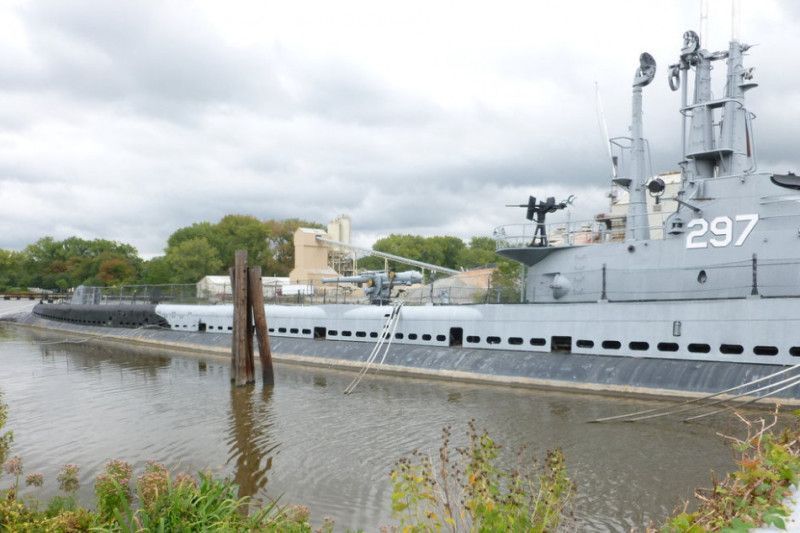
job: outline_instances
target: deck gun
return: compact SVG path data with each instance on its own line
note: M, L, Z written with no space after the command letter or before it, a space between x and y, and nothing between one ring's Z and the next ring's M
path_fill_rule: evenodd
M564 209L573 203L575 196L571 194L568 198L557 203L554 197L549 197L544 201L537 202L535 197L529 195L529 200L527 204L507 204L506 207L521 207L526 208L526 219L532 221L535 217L536 226L533 238L529 246L534 247L544 247L548 246L548 240L545 228L545 221L547 213L552 213L558 210Z
M322 283L356 283L363 286L365 294L369 299L370 303L377 305L384 305L389 303L391 298L391 290L396 285L402 285L406 286L422 282L422 274L416 271L408 271L400 272L368 271L357 275L322 279Z

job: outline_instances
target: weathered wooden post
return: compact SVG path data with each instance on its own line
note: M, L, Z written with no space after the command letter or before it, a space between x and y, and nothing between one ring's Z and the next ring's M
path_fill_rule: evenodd
M274 376L264 303L263 288L261 280L261 268L256 266L249 269L249 298L250 306L254 319L255 331L258 344L259 354L262 371L262 378L264 385L274 385Z
M233 300L234 304L233 315L233 330L232 347L233 373L232 378L237 386L243 386L247 384L247 373L248 345L247 338L249 327L248 320L248 301L247 294L248 290L247 273L247 251L238 249L235 253L235 259L233 271ZM252 352L248 355L252 358Z

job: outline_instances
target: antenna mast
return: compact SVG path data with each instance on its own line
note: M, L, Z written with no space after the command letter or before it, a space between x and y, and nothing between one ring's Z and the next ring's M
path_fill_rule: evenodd
M709 41L708 34L708 15L709 9L708 0L701 0L699 25L700 39L701 46L703 45L708 46Z
M604 146L605 146L611 167L611 174L612 178L617 178L617 169L612 155L611 144L609 141L609 137L607 124L604 113L600 91L598 82L595 81L596 105L596 109L599 126L600 128Z
M740 0L731 0L731 41L739 41L741 32L741 19L740 15L741 5Z

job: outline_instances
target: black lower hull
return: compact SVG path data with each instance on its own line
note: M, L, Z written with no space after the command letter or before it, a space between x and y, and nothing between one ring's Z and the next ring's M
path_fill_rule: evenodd
M93 305L75 305L67 304L59 305L37 304L32 311L35 316L58 321L84 325L114 327L136 328L150 326L169 327L169 323L155 312L156 304L115 304Z

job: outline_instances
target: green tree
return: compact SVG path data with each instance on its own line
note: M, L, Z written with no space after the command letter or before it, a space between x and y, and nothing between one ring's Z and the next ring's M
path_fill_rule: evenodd
M0 249L0 290L7 290L13 288L21 288L24 277L24 255L19 252Z
M203 237L196 237L182 242L176 246L169 248L165 257L165 261L174 274L171 281L175 283L195 283L207 275L219 274L222 270L224 265L220 259L217 250Z
M255 217L246 215L227 215L218 222L214 229L214 240L209 241L217 250L220 258L225 266L233 266L235 251L243 249L248 251L248 261L250 265L266 266L271 258L271 252L267 240L270 235L265 224Z
M498 258L496 270L492 273L492 288L495 292L490 297L501 303L516 303L520 302L520 295L522 275L522 265L516 262L502 258Z
M265 275L287 276L294 267L294 250L293 237L296 230L301 227L324 229L322 224L295 218L281 220L270 219L264 222L268 235L268 242L271 253L271 257L265 266Z
M260 265L265 273L271 275L288 275L294 265L293 235L298 227L323 228L321 224L298 219L274 220L261 221L255 217L247 215L226 215L218 223L200 222L177 230L169 237L166 250L167 255L177 246L191 239L204 238L216 251L224 266L232 266L236 249L247 249L249 264Z
M124 280L132 280L137 277L142 262L135 248L131 245L103 239L87 240L72 236L60 242L51 237L45 237L26 247L23 253L23 269L25 273L24 283L30 287L39 287L49 289L57 288L64 289L82 284L103 285L107 283L99 276L102 263L114 259L117 266L127 262L130 268L125 268ZM109 276L107 271L104 278L117 280L116 276Z
M490 237L471 237L469 245L460 252L458 260L458 267L468 269L493 264L497 262L498 258L495 251L495 240Z
M175 274L167 261L165 256L159 256L143 262L140 282L144 284L166 284L171 282Z
M462 267L461 260L466 246L462 240L456 237L448 236L440 236L426 237L415 235L401 235L393 234L387 237L380 239L373 245L373 249L379 251L453 269L458 269ZM384 269L384 260L376 257L370 257L360 260L359 266L368 269ZM406 265L389 261L389 269L407 269Z
M209 243L216 244L217 239L215 225L206 221L194 223L190 226L180 228L173 233L168 239L167 244L167 248L173 247L178 245L185 241L201 237L206 239Z
M111 257L103 259L99 266L98 271L97 278L106 285L119 285L133 282L136 275L136 270L132 264L128 260L118 257Z

